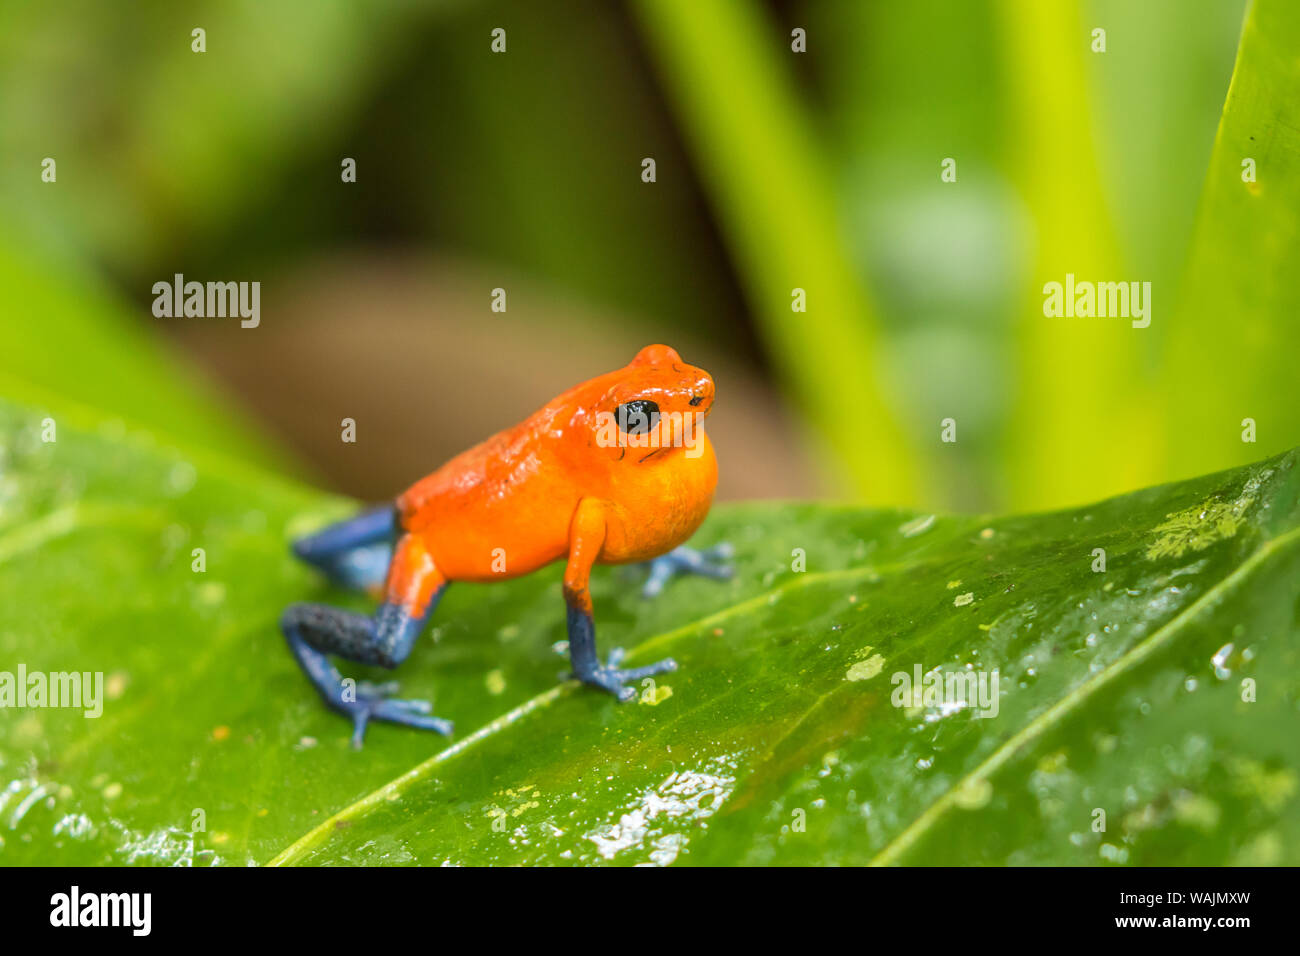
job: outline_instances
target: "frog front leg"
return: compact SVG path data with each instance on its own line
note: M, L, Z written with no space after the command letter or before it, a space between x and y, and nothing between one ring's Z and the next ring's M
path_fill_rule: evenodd
M369 720L377 719L430 730L449 736L453 729L451 722L432 716L429 702L417 700L397 700L389 697L394 685L374 686L345 681L329 659L331 654L366 665L394 668L407 658L447 584L420 539L408 535L397 544L388 573L384 602L372 617L326 605L301 603L292 605L282 615L281 626L293 655L327 705L353 719L353 746L360 748Z
M565 572L563 589L567 610L567 625L570 657L574 677L586 684L608 691L624 702L636 698L637 690L624 683L677 669L676 661L669 658L638 668L618 668L624 652L617 648L611 650L607 663L601 663L596 651L593 610L589 589L590 571L600 553L606 535L606 514L604 505L598 500L588 498L581 501L575 513L570 527L569 554Z

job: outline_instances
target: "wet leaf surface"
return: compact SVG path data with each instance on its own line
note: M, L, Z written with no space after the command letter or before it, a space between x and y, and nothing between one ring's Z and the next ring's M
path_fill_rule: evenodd
M1298 863L1300 744L1300 513L1295 455L1066 512L1015 518L948 517L800 503L717 507L695 544L730 540L738 551L736 580L675 579L657 601L642 601L635 568L601 569L593 580L600 647L627 646L633 663L672 653L682 666L629 705L556 679L566 666L558 567L511 583L451 587L421 645L395 675L343 666L354 677L398 677L404 696L429 696L458 729L452 741L389 725L373 726L364 751L349 749L347 722L324 709L287 654L275 622L291 600L324 600L364 610L366 598L333 591L287 556L288 539L354 507L215 458L185 454L118 426L61 421L56 443L40 442L38 410L0 403L0 672L103 671L103 716L55 708L0 709L0 862L88 864L949 863ZM990 676L997 670L996 715L978 717L983 702L924 697L925 674ZM920 673L921 695L907 695L895 675ZM192 571L194 548L205 549L206 572Z

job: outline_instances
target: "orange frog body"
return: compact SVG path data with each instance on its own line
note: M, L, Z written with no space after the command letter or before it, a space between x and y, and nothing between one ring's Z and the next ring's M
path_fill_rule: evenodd
M654 402L661 421L708 415L715 389L709 373L683 363L672 348L653 346L643 350L630 365L572 388L520 423L457 456L401 494L397 503L403 529L420 538L443 575L451 581L485 581L526 574L569 554L571 526L581 504L599 508L604 526L597 563L643 561L671 550L691 537L709 511L717 479L716 457L701 424L693 426L693 449L683 442L662 448L601 447L600 415L617 416L619 407L633 401Z
M653 561L645 593L654 594L679 570L728 577L726 545L702 553L681 546L697 529L709 511L717 479L716 457L701 424L713 405L714 383L706 371L686 364L672 348L658 345L644 348L628 366L573 387L517 425L460 454L401 494L394 506L373 510L294 543L295 553L346 586L375 586L383 563L383 603L372 617L322 605L296 604L287 609L280 623L293 653L328 705L354 719L354 744L360 746L369 719L387 720L450 734L451 724L430 714L427 702L389 699L384 688L348 686L327 658L333 654L366 664L395 667L410 651L448 582L483 582L526 574L565 558L564 594L568 612L569 650L575 678L628 700L637 692L626 683L676 668L671 659L636 669L620 669L618 650L604 664L597 659L588 582L592 565Z

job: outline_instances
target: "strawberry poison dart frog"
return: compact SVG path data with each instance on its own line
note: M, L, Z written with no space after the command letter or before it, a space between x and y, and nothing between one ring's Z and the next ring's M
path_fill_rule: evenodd
M527 574L556 561L566 561L563 584L572 675L626 702L637 695L628 683L677 668L672 658L637 668L620 668L622 652L615 648L603 663L597 654L589 580L593 565L651 562L644 594L657 594L675 572L692 572L723 579L731 575L726 544L703 552L683 547L708 513L717 481L717 459L701 424L714 402L715 385L709 373L685 363L671 347L656 344L641 350L629 365L570 388L520 423L457 455L389 503L295 541L293 552L343 586L382 590L382 603L371 617L322 604L296 603L286 609L280 622L291 652L327 704L353 720L353 746L360 746L369 720L380 720L451 734L451 722L432 715L429 702L391 698L392 687L344 681L329 656L392 669L407 657L449 583L493 581Z

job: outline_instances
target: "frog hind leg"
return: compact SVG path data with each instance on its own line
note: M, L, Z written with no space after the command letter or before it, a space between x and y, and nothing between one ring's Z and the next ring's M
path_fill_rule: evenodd
M352 746L360 749L369 721L382 720L451 735L452 723L432 715L432 705L428 701L392 699L396 684L372 685L343 678L328 656L334 655L366 665L394 668L408 657L424 625L433 612L448 583L418 539L408 535L397 544L387 581L384 601L372 617L322 604L300 603L289 606L281 617L281 626L291 652L326 704L353 720Z
M383 585L393 552L393 543L398 529L396 508L390 505L368 510L294 541L292 547L293 553L301 560L319 569L340 586L360 590L373 590Z
M724 580L733 577L734 567L728 562L735 552L730 544L722 543L704 550L681 546L649 562L649 574L642 588L642 597L649 598L658 596L672 577L681 574L694 574Z

